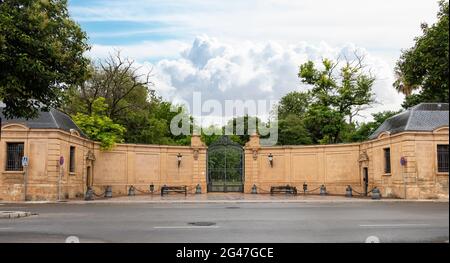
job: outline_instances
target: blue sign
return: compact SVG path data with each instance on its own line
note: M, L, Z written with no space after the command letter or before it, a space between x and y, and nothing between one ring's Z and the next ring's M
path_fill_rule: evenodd
M405 157L401 157L400 162L401 165L404 166L407 164L407 161Z

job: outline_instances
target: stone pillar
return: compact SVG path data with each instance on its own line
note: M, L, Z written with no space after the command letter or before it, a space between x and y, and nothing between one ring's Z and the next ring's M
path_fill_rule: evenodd
M193 153L193 176L192 180L194 185L200 184L202 189L202 193L206 193L206 187L207 189L206 182L206 146L201 140L201 136L197 134L193 134L191 138L191 146Z
M250 193L252 186L258 182L258 152L261 146L260 143L260 136L255 133L250 136L250 140L246 144L244 148L245 159L244 180L245 178L244 189L245 193Z

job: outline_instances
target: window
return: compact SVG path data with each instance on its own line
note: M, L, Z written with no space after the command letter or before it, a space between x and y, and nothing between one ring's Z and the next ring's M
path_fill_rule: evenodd
M391 163L390 152L390 148L385 148L384 151L384 158L385 162L384 171L386 174L391 173Z
M76 147L72 146L70 148L69 166L69 171L70 173L74 173L75 171L75 148Z
M22 163L22 158L24 155L24 143L7 143L7 150L6 167L6 171L21 171L23 170Z
M449 172L449 145L437 145L437 152L438 168L438 172Z

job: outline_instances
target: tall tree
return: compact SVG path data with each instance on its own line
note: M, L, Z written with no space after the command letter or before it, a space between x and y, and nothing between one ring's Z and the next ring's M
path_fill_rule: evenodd
M278 131L278 145L305 145L312 144L313 142L311 134L305 126L304 119L294 114L290 114L285 116L279 120L278 125L279 130Z
M185 145L190 143L190 137L185 135L172 135L170 128L170 124L173 118L179 114L186 114L182 107L178 107L169 102L165 101L160 97L150 87L154 84L150 81L151 75L151 70L146 72L133 61L127 58L121 57L120 52L116 53L103 60L94 63L90 65L91 77L80 85L75 85L70 88L66 94L66 102L62 109L66 112L73 115L78 113L82 113L88 116L92 115L94 108L94 103L100 98L104 98L106 107L104 114L114 122L121 125L126 128L123 138L125 142L132 143L155 144L178 144Z
M292 114L299 117L303 117L307 110L309 106L311 99L309 93L305 92L301 92L293 91L283 96L277 106L278 119L282 119Z
M61 102L61 92L71 84L78 84L83 82L87 76L87 67L90 61L82 55L89 49L86 35L76 23L69 16L66 0L0 0L0 98L6 105L3 114L9 118L16 117L32 118L37 116L39 109L47 110L51 107L57 107Z
M136 66L134 61L127 58L122 58L119 51L114 54L110 54L108 58L99 61L90 65L91 77L80 85L74 85L68 93L68 104L64 110L71 112L83 112L91 115L93 102L99 97L103 97L108 106L106 110L107 116L113 119L124 115L129 112L139 110L146 106L146 101L152 82L150 81L151 71L144 73L140 73L141 67Z
M441 0L439 3L440 8L437 14L438 21L430 27L424 22L421 26L423 34L415 39L415 45L409 49L403 51L401 56L396 65L397 79L393 84L396 89L404 93L406 97L402 107L407 108L422 102L446 102L449 98L449 2ZM417 93L403 92L405 86L419 91Z
M325 58L322 62L322 69L318 69L311 60L301 65L298 75L302 82L312 86L308 93L311 102L305 115L305 125L313 137L313 142L326 143L337 143L343 141L342 133L345 129L347 125L351 125L355 116L362 110L370 106L374 100L372 90L372 86L375 80L373 76L365 71L364 58L356 53L353 60L348 60L344 61L343 65L338 61L334 62ZM338 73L335 72L339 68Z

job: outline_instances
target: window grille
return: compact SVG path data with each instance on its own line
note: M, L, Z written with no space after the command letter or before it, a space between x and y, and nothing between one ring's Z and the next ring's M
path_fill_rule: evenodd
M6 167L6 171L21 171L23 170L22 163L22 158L24 155L24 143L7 143L7 150Z
M449 145L438 145L437 148L437 152L438 168L438 172L449 172Z
M75 171L75 147L73 146L71 146L70 149L69 171L70 173L74 173Z
M384 172L387 173L391 173L391 161L390 152L390 148L385 148L384 151L384 155L385 163Z

